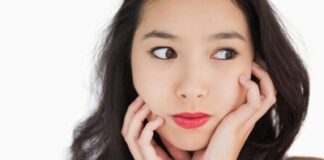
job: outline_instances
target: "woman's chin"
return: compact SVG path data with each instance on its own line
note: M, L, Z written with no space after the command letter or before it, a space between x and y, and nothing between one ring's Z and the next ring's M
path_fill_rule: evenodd
M178 142L175 144L175 148L176 147L182 150L189 151L195 151L200 150L206 147L207 145L203 143L198 143L196 142L192 143L188 142L190 143L186 142Z
M201 138L186 136L177 137L171 136L173 137L164 137L164 139L167 139L168 143L169 143L175 147L181 150L190 151L195 151L200 150L206 147L207 147L209 140L207 137L203 137L206 139L201 139Z

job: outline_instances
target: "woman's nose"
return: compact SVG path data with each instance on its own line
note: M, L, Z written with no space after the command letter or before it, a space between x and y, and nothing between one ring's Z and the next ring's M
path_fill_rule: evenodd
M195 82L191 81L187 79L188 80L183 81L179 87L178 85L177 92L177 96L184 100L189 101L198 101L202 99L207 96L207 87L203 80L201 79Z
M187 80L188 81L182 82L180 86L178 86L176 94L177 94L178 99L185 107L191 111L197 111L205 103L207 95L208 95L207 88L204 86L202 81L194 83Z
M178 77L178 84L176 90L176 92L177 96L183 100L187 101L191 101L195 102L200 100L207 96L208 92L208 81L210 82L211 77L210 72L210 68L207 63L202 63L203 59L203 58L198 57L194 57L186 61L189 63L184 63L184 64L179 72Z
M198 98L202 98L207 94L203 93L203 91L183 91L181 92L177 95L181 95L179 96L186 99L194 98L192 99Z

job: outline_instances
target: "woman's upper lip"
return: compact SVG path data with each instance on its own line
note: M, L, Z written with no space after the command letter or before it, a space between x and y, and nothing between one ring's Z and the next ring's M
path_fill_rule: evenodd
M198 118L205 117L209 117L209 115L205 113L201 112L190 113L188 112L184 112L182 113L175 114L172 116L176 117L191 118Z

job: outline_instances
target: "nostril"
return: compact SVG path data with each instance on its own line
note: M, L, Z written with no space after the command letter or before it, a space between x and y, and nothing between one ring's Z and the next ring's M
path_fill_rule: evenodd
M181 97L186 98L186 95L182 94ZM204 95L199 94L201 95L196 96L199 98L203 96Z

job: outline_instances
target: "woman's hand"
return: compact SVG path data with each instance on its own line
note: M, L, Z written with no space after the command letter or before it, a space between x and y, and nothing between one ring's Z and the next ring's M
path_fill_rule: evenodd
M253 81L244 76L239 77L239 81L247 90L247 102L239 107L235 110L227 115L223 119L217 127L206 149L201 150L195 152L192 159L195 160L236 160L247 138L254 127L256 122L267 112L276 101L276 94L277 92L268 73L258 65L254 63L252 68L252 72L260 81L260 90L258 85Z
M155 119L150 121L143 128L143 121L148 117L151 112L150 110L144 102L139 96L129 107L125 115L123 126L121 132L129 148L132 155L135 160L172 160L163 149L154 142L153 137L154 131L158 128L163 125L164 120L160 117L156 117ZM174 159L189 160L190 158L186 151L180 150L170 145L166 145L168 150Z

